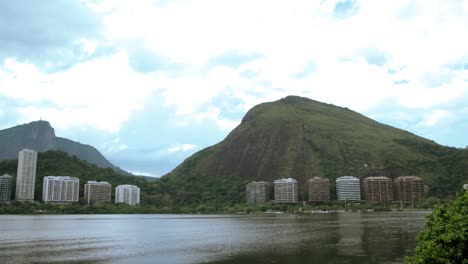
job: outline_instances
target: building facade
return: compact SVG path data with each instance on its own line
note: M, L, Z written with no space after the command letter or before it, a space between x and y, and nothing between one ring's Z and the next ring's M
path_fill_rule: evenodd
M397 196L397 200L408 203L412 203L421 199L424 195L424 185L423 181L420 177L416 176L400 176L395 179L395 187Z
M115 199L115 203L123 203L134 206L140 204L140 190L137 186L131 185L120 185L116 187Z
M363 190L366 201L370 203L382 203L389 202L393 201L393 184L391 179L387 177L383 176L374 176L372 177L368 177L363 180Z
M269 201L270 191L270 183L262 181L258 182L251 182L247 184L246 189L246 197L247 203L264 203Z
M16 185L15 200L20 201L25 201L32 202L34 199L34 193L36 172L37 154L35 150L24 149L19 152L18 164Z
M66 176L45 176L43 180L43 188L42 199L45 203L60 204L68 204L77 203L79 200L79 179L74 177Z
M308 198L309 202L326 202L330 201L330 183L329 179L318 177L314 177L308 181Z
M91 204L95 205L109 203L111 202L111 184L107 182L88 181L84 188L84 200L87 205L91 205Z
M12 189L12 179L13 177L7 174L0 176L0 203L10 202L11 201Z
M279 179L274 181L274 191L275 203L296 203L298 200L298 184L296 180L291 178L286 178L288 179Z
M337 177L336 184L337 198L341 201L361 201L360 182L359 178L352 176L343 176L338 178Z

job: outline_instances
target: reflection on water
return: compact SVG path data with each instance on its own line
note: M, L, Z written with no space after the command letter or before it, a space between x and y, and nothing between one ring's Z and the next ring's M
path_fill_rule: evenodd
M415 235L424 226L426 213L399 213L355 213L317 214L295 218L285 215L207 216L180 215L103 215L25 216L0 216L0 263L46 263L55 262L94 263L98 262L111 263L303 263L401 263L403 256L409 254L415 246Z
M363 214L358 212L352 212L346 213L338 214L338 232L340 238L336 246L340 254L346 256L362 256L365 254L362 242L364 230L364 225Z

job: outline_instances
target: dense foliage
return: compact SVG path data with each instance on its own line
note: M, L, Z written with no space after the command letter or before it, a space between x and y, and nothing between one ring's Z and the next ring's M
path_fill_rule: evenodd
M415 250L415 255L405 259L408 264L438 263L445 264L468 264L468 192L464 192L457 197L454 201L449 204L441 206L435 209L429 217L428 223L423 231L418 236L418 244Z

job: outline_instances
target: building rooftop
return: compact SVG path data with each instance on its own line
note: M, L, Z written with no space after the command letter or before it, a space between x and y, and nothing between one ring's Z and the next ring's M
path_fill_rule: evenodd
M117 188L120 188L118 187L123 188L139 188L137 186L125 184L123 185L118 185Z
M45 178L49 179L64 180L78 180L78 178L77 177L65 176L46 176L43 178L47 179Z
M274 181L274 183L297 183L297 180L290 178L282 178L284 179L279 179Z
M396 180L421 180L423 179L418 176L400 176L395 179Z
M308 181L329 181L329 179L328 178L324 178L316 176L312 178Z
M342 176L336 179L338 180L335 181L350 180L358 180L360 179L354 176Z
M364 181L375 180L392 180L388 177L384 176L371 176L366 178L365 177Z

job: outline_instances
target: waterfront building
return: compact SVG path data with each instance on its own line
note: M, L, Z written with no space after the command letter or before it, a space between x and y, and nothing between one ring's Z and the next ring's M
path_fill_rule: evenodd
M423 181L420 177L416 176L400 176L395 179L395 187L397 196L397 200L408 203L410 202L412 203L419 200L423 197L424 193L424 185Z
M247 203L264 203L269 201L270 191L270 183L262 181L256 182L255 181L247 184L246 189L246 197Z
M298 200L298 185L296 180L291 178L286 178L288 179L279 179L274 181L274 187L275 203L296 203Z
M336 184L337 198L341 201L360 201L361 199L360 186L360 182L359 178L352 176L343 176L338 178L337 177Z
M43 188L42 199L45 203L60 204L70 204L78 202L79 198L79 179L74 177L66 176L45 176L43 180Z
M139 205L140 203L140 190L141 189L136 186L132 185L120 185L116 187L115 199L115 203L123 203L134 206L135 205Z
M318 177L314 177L308 181L309 201L312 202L326 202L330 201L330 183L329 179Z
M99 204L110 203L111 201L111 184L107 182L88 181L84 188L84 200L87 205L91 205L91 204L95 205Z
M374 176L372 177L368 177L363 180L363 190L366 201L370 203L382 203L389 202L393 201L393 184L391 179L387 177L383 176Z
M12 189L12 176L6 174L2 176L0 176L0 203L10 202L11 201Z
M15 199L18 201L27 201L32 202L34 199L34 193L36 172L37 152L33 150L28 149L24 149L19 152L17 175L16 186Z

